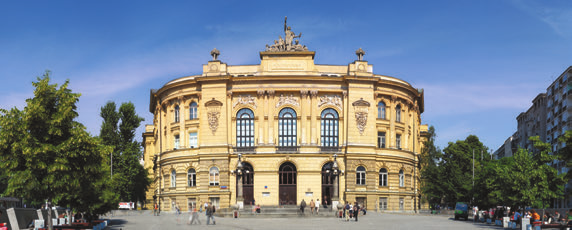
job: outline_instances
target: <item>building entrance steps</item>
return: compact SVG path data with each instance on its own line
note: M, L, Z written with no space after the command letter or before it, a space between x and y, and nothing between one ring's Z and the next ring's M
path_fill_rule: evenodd
M299 206L290 205L278 206L260 206L260 213L258 213L253 209L251 205L245 205L243 210L239 211L239 218L287 218L302 217L306 218L319 217L334 217L336 212L329 207L325 208L321 207L318 214L314 211L313 215L309 207L306 207L303 215L300 211ZM233 217L235 209L221 209L214 215L218 216Z

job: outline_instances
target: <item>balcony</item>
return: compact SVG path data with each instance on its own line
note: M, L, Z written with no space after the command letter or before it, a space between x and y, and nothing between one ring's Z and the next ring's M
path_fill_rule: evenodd
M341 148L338 146L320 146L320 152L323 153L337 153L341 152Z
M276 146L276 153L298 153L299 151L299 146Z
M255 154L256 152L256 146L245 146L241 147L234 147L233 150L234 153L249 154Z

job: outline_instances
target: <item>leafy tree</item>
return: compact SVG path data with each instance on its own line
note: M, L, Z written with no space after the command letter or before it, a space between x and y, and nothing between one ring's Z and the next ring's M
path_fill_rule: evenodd
M122 104L117 112L115 102L109 102L101 108L101 116L103 120L100 133L100 137L106 145L113 146L113 179L114 189L119 195L121 200L128 201L145 201L145 194L151 182L148 176L148 171L138 162L142 157L141 144L134 139L136 130L144 119L138 116L135 111L135 107L131 102Z
M450 141L448 145L443 151L442 163L440 164L442 177L441 185L444 191L444 202L451 205L458 201L471 202L474 195L473 192L473 153L487 153L487 157L482 158L484 162L490 160L488 153L488 148L483 145L476 136L470 135L464 140L459 140L454 143ZM475 169L479 168L479 163L481 160L475 154Z
M116 201L115 195L109 191L104 175L108 166L104 157L111 151L109 147L102 145L99 140L89 135L82 124L74 120L78 115L76 111L76 104L79 99L80 94L72 93L68 86L69 80L60 86L49 83L49 71L35 83L34 97L26 100L27 104L23 111L13 107L9 110L0 109L0 162L0 166L8 177L7 185L3 195L22 197L28 201L37 202L49 201L62 206L68 206L75 210L93 215L102 214L108 211Z
M440 182L443 180L439 165L442 156L442 152L435 144L436 133L434 127L430 126L428 130L428 139L424 143L421 153L420 159L421 175L421 190L424 199L428 202L431 207L435 207L436 205L440 204L443 196L443 190Z

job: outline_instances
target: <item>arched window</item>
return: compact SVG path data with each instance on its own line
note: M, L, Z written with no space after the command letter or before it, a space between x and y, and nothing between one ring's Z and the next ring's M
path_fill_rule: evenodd
M399 105L397 105L395 109L396 117L395 121L400 122L401 122L401 106Z
M405 177L404 179L404 174L403 170L400 170L399 173L399 185L400 187L404 187L404 181Z
M338 137L339 127L338 123L339 123L338 113L333 109L329 108L324 110L321 114L321 146L332 147L338 147Z
M254 146L254 113L249 109L245 108L238 111L237 115L236 124L236 141L238 147L247 147Z
M356 184L359 185L365 185L365 180L366 172L365 167L361 166L358 166L356 170Z
M385 102L384 104L381 100L378 104L378 117L376 118L385 119L386 119L386 109Z
M387 186L387 180L388 174L387 169L383 168L381 168L379 172L379 186Z
M195 102L191 102L189 110L189 119L196 119L198 118L197 109L197 103Z
M179 114L180 115L179 107L177 104L174 109L174 122L179 122L180 118Z
M191 187L195 187L196 185L196 173L195 169L189 169L188 172L188 186Z
M176 187L176 171L173 169L171 172L171 187Z
M209 185L211 186L215 186L219 185L219 177L220 177L219 173L219 169L216 167L211 167L209 171Z
M279 146L297 146L297 127L296 112L291 108L285 108L280 111L278 124L279 126Z

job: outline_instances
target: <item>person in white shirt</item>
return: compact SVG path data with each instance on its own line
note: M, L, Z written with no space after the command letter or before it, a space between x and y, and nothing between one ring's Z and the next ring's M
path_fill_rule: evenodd
M318 198L315 204L316 214L319 214L320 202Z

